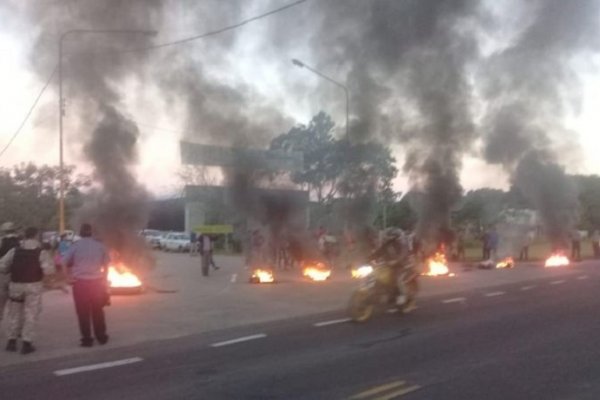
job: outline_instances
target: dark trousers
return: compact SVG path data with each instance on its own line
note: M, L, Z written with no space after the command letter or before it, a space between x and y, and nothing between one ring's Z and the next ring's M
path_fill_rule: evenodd
M580 260L581 258L581 246L579 241L573 241L572 244L572 257L570 257L574 260Z
M105 319L103 308L107 302L106 281L102 279L94 280L76 280L73 286L73 294L81 335L83 340L88 340L92 339L91 330L93 324L94 335L98 340L102 340L107 337Z
M523 246L520 252L519 260L526 261L529 259L529 246Z

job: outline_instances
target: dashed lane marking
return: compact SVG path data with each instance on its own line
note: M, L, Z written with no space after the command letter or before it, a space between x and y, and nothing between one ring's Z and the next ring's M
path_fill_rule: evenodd
M408 386L405 381L398 380L393 382L378 386L362 392L350 397L350 400L390 400L419 389L421 387L417 385Z
M586 275L580 275L582 276L578 276L577 279L579 280L583 280L588 279L588 276Z
M442 300L442 303L447 304L452 303L465 302L466 300L466 298L464 297L456 297L458 298L453 298Z
M551 285L556 285L561 284L565 282L565 280L558 280L550 282Z
M130 358L119 360L95 364L72 368L54 371L54 375L59 376L64 376L79 373L115 367L124 365L131 364L143 361L143 359L139 357Z
M500 296L506 294L506 292L502 291L494 291L496 292L491 292L485 293L485 296L488 297L493 297Z
M267 337L267 335L263 333L259 333L261 334L256 334L242 337L229 340L220 342L214 343L209 346L213 347L221 347L248 341L259 339Z
M318 327L328 326L331 325L345 323L351 321L351 319L349 318L341 318L343 319L338 319L326 321L318 322L314 324L313 325L313 326Z
M529 286L524 286L520 288L521 291L525 291L530 290L536 287L536 285L527 285Z

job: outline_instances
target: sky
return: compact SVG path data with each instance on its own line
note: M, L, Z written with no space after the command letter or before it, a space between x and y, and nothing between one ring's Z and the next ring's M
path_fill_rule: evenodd
M211 72L216 78L225 80L234 86L238 84L251 87L256 100L274 104L288 119L290 128L293 123L304 123L321 110L331 113L341 129L344 123L343 101L330 102L331 95L343 97L343 93L307 71L293 66L289 60L296 57L309 64L313 63L307 44L300 41L298 47L267 53L259 44L266 34L265 22L259 21L243 26L243 39L232 48L225 61L226 65L219 65ZM176 194L181 185L176 173L181 167L179 157L179 139L189 133L183 110L169 107L153 87L141 87L135 82L127 82L127 108L138 124L141 134L139 146L139 160L135 168L138 177L151 192L159 196L170 196ZM0 28L0 83L4 96L0 96L0 149L4 147L18 127L44 83L31 69L30 53L33 47L35 31L18 19ZM576 70L583 82L579 110L564 121L571 130L571 136L563 138L566 145L561 161L570 173L600 174L600 159L597 155L600 144L598 129L600 125L600 73L598 60L591 60ZM0 159L0 167L8 167L16 163L32 161L36 163L58 164L58 139L57 92L51 88L44 95L20 134ZM461 181L466 190L484 187L507 188L509 178L500 167L486 164L478 155L477 144L471 153L463 158ZM69 107L73 99L66 98L67 112L65 120L66 163L75 163L84 173L90 170L82 155L81 141L75 140L85 127L76 126L77 110ZM197 32L197 27L180 24L158 34L157 42L185 36ZM400 173L395 182L395 188L401 192L407 188L407 178ZM395 145L393 149L400 168L404 155L403 148ZM199 46L192 45L181 51L198 51ZM336 71L322 71L335 76ZM200 46L211 46L209 40ZM301 85L308 90L297 90ZM351 98L361 94L351 93ZM176 9L174 13L186 11Z

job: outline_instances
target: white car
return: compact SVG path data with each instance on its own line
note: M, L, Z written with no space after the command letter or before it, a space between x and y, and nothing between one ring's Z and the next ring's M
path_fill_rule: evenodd
M147 244L153 248L157 248L161 247L161 245L160 240L164 233L160 231L156 230L147 229L143 231L142 230L141 234L144 238Z
M178 251L180 252L189 251L191 246L191 241L189 233L182 233L174 232L166 235L164 239L161 242L161 247L166 251Z

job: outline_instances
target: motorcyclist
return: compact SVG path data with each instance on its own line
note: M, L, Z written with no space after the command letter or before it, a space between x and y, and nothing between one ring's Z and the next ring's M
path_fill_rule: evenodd
M416 283L417 272L413 270L413 274L408 277L413 283L412 288L414 291L411 296L407 296L407 293L403 293L402 286L398 284L403 272L410 268L415 269L415 262L411 247L411 243L401 229L393 228L388 228L385 232L381 244L370 256L370 260L383 260L394 272L395 277L394 282L394 290L396 306L402 306L404 312L409 312L416 308L416 292L417 288ZM395 300L393 295L391 301Z

